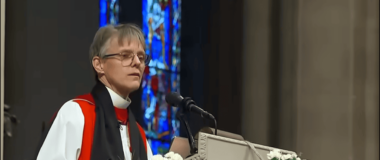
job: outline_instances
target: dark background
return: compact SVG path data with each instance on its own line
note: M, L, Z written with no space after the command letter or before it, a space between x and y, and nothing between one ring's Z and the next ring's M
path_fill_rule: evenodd
M7 1L6 16L6 47L5 78L5 103L11 105L12 108L11 113L15 114L22 122L13 129L14 135L12 138L4 137L4 160L24 160L30 158L34 153L41 134L43 122L48 122L55 112L67 101L75 96L89 92L94 84L93 73L88 58L90 45L93 37L98 27L99 8L98 3L88 0L79 1L75 0L58 1L46 0L35 0L31 1L23 0L17 1Z

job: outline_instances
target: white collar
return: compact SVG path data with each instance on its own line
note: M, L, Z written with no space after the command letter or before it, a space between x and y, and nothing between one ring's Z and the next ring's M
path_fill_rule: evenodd
M109 93L114 106L121 109L126 109L131 103L131 101L128 97L125 99L116 93L111 89L107 87L106 87Z

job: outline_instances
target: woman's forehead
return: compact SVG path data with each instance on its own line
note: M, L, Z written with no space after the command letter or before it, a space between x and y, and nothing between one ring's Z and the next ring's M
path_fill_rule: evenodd
M136 37L125 37L121 38L117 36L113 36L111 39L111 45L110 47L127 48L138 48L144 50L145 50L145 45Z

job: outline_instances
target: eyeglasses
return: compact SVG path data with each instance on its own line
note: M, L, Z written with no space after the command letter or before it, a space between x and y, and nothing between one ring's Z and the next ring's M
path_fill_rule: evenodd
M132 65L132 63L135 57L137 56L140 62L144 62L145 65L148 66L150 61L150 56L145 54L146 53L140 53L142 52L136 53L136 54L131 51L123 51L123 52L111 54L106 54L108 55L103 56L103 58L116 57L121 61L122 66L128 66Z

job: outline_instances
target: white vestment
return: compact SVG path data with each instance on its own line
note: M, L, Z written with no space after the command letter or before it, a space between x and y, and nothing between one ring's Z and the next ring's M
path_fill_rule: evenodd
M63 105L59 111L38 154L37 160L77 160L79 157L81 152L82 140L84 125L84 116L80 107L74 100L70 100ZM128 127L125 125L121 125L120 132L123 148L125 160L131 160L131 153L129 148L130 144L129 136L127 131ZM107 87L106 87L111 97L114 106L118 108L125 109L128 107L131 102L123 98ZM153 154L148 142L147 142L147 156L148 160L152 160Z

